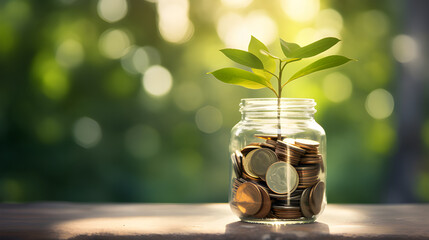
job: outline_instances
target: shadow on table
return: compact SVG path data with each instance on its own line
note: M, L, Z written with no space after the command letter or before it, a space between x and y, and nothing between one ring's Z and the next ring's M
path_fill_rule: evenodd
M306 224L280 225L272 225L254 224L242 222L237 221L226 225L225 234L226 236L237 237L245 237L251 239L272 239L278 237L282 238L286 237L294 239L295 238L306 238L304 239L313 238L320 239L329 236L330 233L328 225L323 223L318 222Z

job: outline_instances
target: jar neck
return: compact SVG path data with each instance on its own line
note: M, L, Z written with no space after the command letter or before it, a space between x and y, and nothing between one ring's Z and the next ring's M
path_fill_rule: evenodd
M281 98L280 101L276 98L248 98L242 100L240 104L240 111L242 114L242 120L248 121L253 120L266 120L279 119L283 120L292 119L313 119L316 108L315 110L316 103L314 99L294 98Z

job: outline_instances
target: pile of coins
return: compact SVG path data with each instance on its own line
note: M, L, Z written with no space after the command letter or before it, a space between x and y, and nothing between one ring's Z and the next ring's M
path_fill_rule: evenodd
M231 156L232 163L235 176L232 183L232 195L231 208L239 217L288 219L311 218L321 212L325 189L325 184L319 177L320 172L324 171L323 160L322 156L319 151L319 142L311 140L303 139L278 138L277 136L255 135L257 137L265 140L265 142L251 143L239 151L235 151Z

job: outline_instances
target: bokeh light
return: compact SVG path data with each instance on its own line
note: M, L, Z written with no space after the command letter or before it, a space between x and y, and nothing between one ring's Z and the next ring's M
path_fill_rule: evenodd
M72 68L77 66L82 63L82 62L84 58L84 51L82 45L77 41L72 39L68 39L60 44L56 52L56 56L55 56L58 63L62 66L66 68Z
M189 4L188 0L157 0L157 7L159 19L159 30L162 36L166 41L174 43L183 43L189 41L194 33L194 29L193 25L188 16Z
M248 6L252 3L253 0L221 0L222 4L228 7L233 8L244 8Z
M132 74L136 74L140 73L142 74L146 71L149 66L150 62L149 57L147 53L144 49L144 48L133 46L127 51L128 53L121 58L121 64L123 68L123 69Z
M351 97L352 91L352 83L350 79L345 75L341 73L336 72L328 75L324 78L323 83L323 90L326 97L327 98L333 102L337 103L346 100Z
M293 21L300 22L307 22L313 20L316 16L320 8L320 1L318 0L302 0L298 1L294 0L282 0L281 3L282 3L282 7L284 11Z
M149 68L145 73L142 78L143 87L150 95L158 97L167 94L171 89L173 82L172 76L170 72L165 68L159 65L154 65Z
M418 56L419 51L417 43L411 36L405 35L399 35L394 37L392 44L393 55L398 62L405 63L410 62L416 59Z
M146 71L150 64L150 59L148 54L145 50L144 48L138 48L134 53L132 59L132 65L134 69L138 72L143 74Z
M131 41L127 33L122 30L118 29L108 29L100 36L99 43L99 48L102 54L106 57L112 59L117 59L125 55L129 49L130 45L131 45Z
M343 25L343 19L340 13L334 9L327 8L329 9L324 9L319 12L318 13L315 20L315 25L316 29L332 29L338 32L342 31Z
M376 89L371 92L366 98L365 107L367 111L370 116L376 119L383 119L388 117L392 114L394 107L394 101L393 97L387 90L383 89Z
M99 0L98 2L97 9L98 15L105 21L111 23L118 21L125 17L127 13L128 9L127 1L125 0Z
M97 145L101 139L102 137L102 131L100 126L94 119L87 117L82 117L77 120L74 124L73 129L73 135L76 143L81 146L85 148L91 148Z
M233 13L229 13L221 16L217 23L217 32L219 36L227 47L235 48L246 49L249 42L249 36L253 35L254 36L259 39L267 45L271 44L271 43L277 39L278 30L277 29L277 25L269 15L265 11L261 10L257 10L251 12L245 16Z

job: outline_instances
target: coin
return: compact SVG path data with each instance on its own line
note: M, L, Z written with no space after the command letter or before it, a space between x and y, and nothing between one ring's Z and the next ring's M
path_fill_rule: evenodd
M286 138L282 140L283 142L288 143L294 145L295 145L295 139L291 138Z
M277 141L276 140L268 139L267 138L266 143L273 145L274 146L278 145L277 144Z
M263 149L258 149L254 151L253 151L246 156L246 158L251 158L247 161L249 161L249 167L251 172L257 176L263 179L265 179L265 175L267 171L267 170L273 163L277 162L277 157L275 153L271 150L266 148L261 148Z
M283 194L269 193L270 197L275 199L282 200L299 200L303 191L304 190L296 189L293 193L289 194Z
M309 170L318 169L319 166L317 165L301 165L294 167L298 170Z
M268 148L273 149L277 148L276 147L275 145L265 142L261 143L260 142L259 146Z
M250 152L253 150L262 148L258 145L260 144L257 145L248 145L242 149L241 148L241 153L245 156Z
M266 175L266 181L269 188L274 192L280 194L284 194L293 192L297 187L299 182L299 178L297 172L293 166L286 162L276 162L271 165L268 169Z
M242 174L243 178L249 181L256 182L261 181L261 179L254 177L248 175L247 173L243 172Z
M294 206L286 206L276 205L271 208L275 209L288 210L295 211L299 211L300 209L300 207Z
M245 182L239 186L236 192L234 199L235 204L240 212L244 215L249 216L256 214L261 208L262 206L262 195L258 187L254 184L249 182Z
M260 210L253 216L256 218L264 218L270 213L271 207L271 200L269 195L267 191L264 187L258 186L262 196L262 206Z
M288 203L293 202L299 202L301 197L302 196L292 196L294 197L284 198L275 198L273 199L277 204L274 205L291 205Z
M250 162L252 158L252 156L254 152L260 150L258 149L254 149L246 155L243 159L243 164L242 162L243 168L245 173L252 178L258 179L257 178L259 177L254 173L253 173L251 168L250 167ZM262 149L261 147L260 149Z
M295 139L295 143L298 145L301 145L305 147L312 148L317 147L321 144L318 142L313 140L305 139Z
M299 207L300 201L298 200L275 200L277 201L272 201L273 207L274 205L277 206L295 206Z
M260 142L253 142L249 144L247 145L249 146L259 146Z
M314 176L302 177L298 178L303 181L311 181L316 179L319 177L316 175Z
M305 154L306 150L298 146L292 144L288 142L282 141L278 141L278 146L281 147L290 149L290 150L298 153L302 155L303 154Z
M300 164L318 164L322 162L322 160L320 159L301 159Z
M276 205L272 207L274 215L277 217L285 219L293 219L298 218L302 216L299 206L294 206L288 205L284 206L278 205Z
M321 181L320 181L311 189L309 197L309 201L310 207L315 215L319 214L321 210L324 196L325 188L325 183Z
M265 139L265 140L269 139L274 140L278 140L278 134L255 134L254 136L258 138ZM282 135L281 138L282 139L286 137L287 136Z
M321 159L322 157L322 155L318 154L308 154L308 153L303 157L308 158L314 158Z
M301 211L304 216L304 217L311 218L313 215L311 208L310 210L309 200L309 196L310 188L306 188L303 192L302 194L300 203Z

